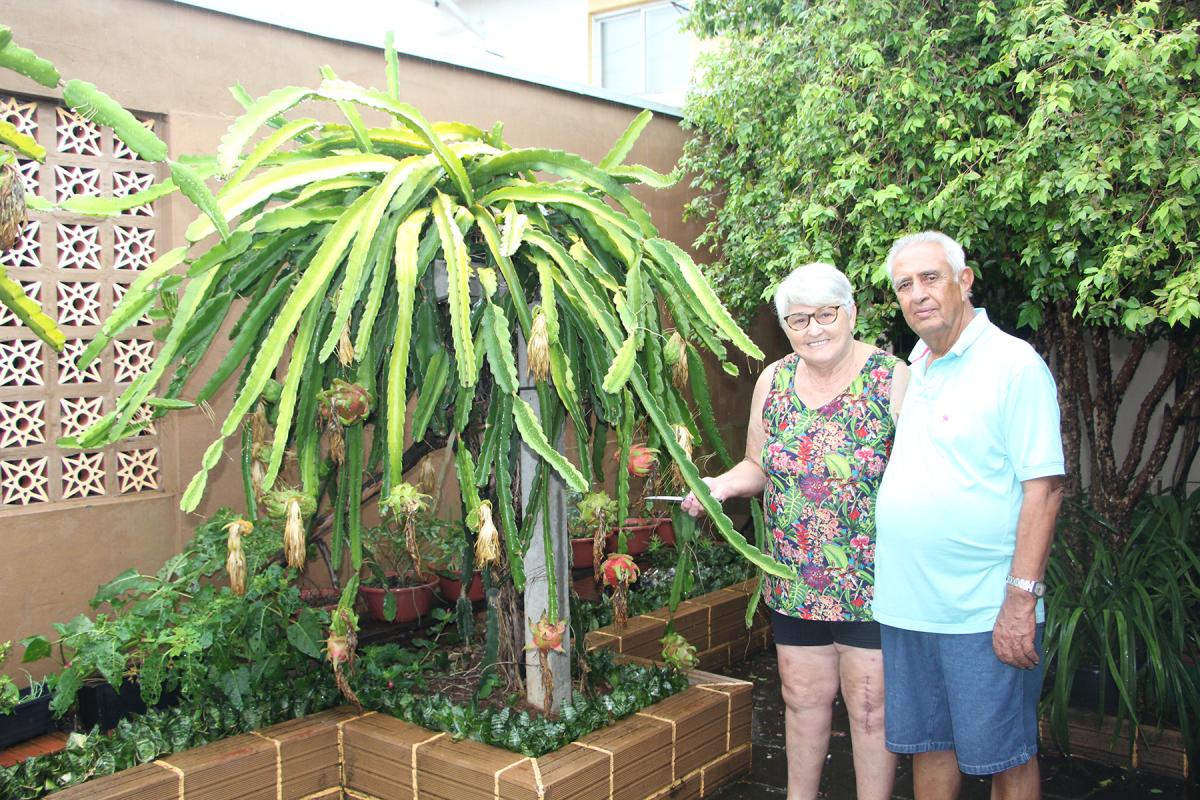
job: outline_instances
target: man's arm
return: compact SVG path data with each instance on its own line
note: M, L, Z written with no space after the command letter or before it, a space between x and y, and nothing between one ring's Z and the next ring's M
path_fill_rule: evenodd
M1044 575L1063 494L1062 476L1048 476L1022 481L1023 497L1018 522L1015 551L1009 572L1016 578L1042 580ZM1004 600L993 630L993 647L998 659L1017 668L1032 669L1039 661L1034 647L1036 623L1035 612L1037 598L1031 593L1006 584Z

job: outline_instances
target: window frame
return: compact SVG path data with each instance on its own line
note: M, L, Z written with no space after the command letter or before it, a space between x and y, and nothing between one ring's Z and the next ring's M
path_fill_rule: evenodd
M647 82L646 49L647 37L647 12L665 8L672 8L677 5L670 0L656 0L658 1L592 14L591 74L594 86L612 91L620 91L605 86L603 79L603 54L604 50L603 23L622 17L638 15L640 23L640 34L638 40L638 73L640 80L639 89L628 93L637 96L648 95Z

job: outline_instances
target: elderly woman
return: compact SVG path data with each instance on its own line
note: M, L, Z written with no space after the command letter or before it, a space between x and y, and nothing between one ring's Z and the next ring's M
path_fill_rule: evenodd
M908 370L896 357L852 337L857 312L848 278L830 264L814 263L796 269L780 283L775 296L776 311L794 353L768 366L757 381L753 395L744 460L725 473L705 480L717 500L763 494L770 549L776 559L797 569L797 581L766 577L763 596L770 609L784 698L789 800L816 797L829 741L833 702L840 688L849 714L858 797L862 800L890 797L896 761L884 746L884 691L879 629L871 614L875 543L874 501L891 447ZM694 517L702 511L693 494L686 497L682 508Z

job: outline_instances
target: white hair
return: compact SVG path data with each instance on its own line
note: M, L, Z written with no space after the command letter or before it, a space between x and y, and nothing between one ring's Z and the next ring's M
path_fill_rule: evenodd
M960 244L948 235L938 231L929 230L901 237L894 242L887 256L885 264L890 280L893 276L894 262L899 253L913 245L930 242L940 245L947 263L950 267L954 282L959 282L960 274L966 267L964 250Z
M816 262L797 267L778 284L773 298L780 324L784 325L784 319L792 305L819 306L840 306L849 310L854 304L851 284L846 276L830 263Z

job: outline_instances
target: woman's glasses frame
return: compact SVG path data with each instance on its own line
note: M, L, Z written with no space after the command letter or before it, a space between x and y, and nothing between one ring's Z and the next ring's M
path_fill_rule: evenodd
M800 312L784 316L784 321L791 330L799 332L804 331L814 319L821 325L829 325L837 320L840 308L839 306L826 306L819 309L812 314Z

